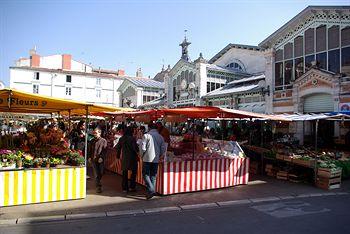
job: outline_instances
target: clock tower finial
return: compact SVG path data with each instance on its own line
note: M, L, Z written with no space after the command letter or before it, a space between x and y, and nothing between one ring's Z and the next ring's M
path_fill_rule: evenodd
M184 30L185 35L184 36L184 41L180 44L178 45L182 47L182 54L181 58L187 61L189 61L188 48L188 46L192 43L188 41L186 35L187 30Z

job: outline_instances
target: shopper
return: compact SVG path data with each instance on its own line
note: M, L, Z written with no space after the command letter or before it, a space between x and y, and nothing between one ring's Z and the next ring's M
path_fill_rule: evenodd
M85 144L85 123L82 119L78 124L76 128L72 130L71 134L70 135L71 145L71 149L78 150L82 150L80 151L84 152Z
M102 186L101 181L103 173L104 164L103 163L106 153L107 145L107 141L103 138L101 136L102 131L98 128L96 128L93 133L94 134L94 138L91 142L91 148L89 160L92 163L93 171L95 179L96 187L96 192L101 194L102 190Z
M157 122L157 129L159 133L163 138L166 143L168 143L169 146L170 144L170 134L169 130L165 127L163 125L161 122Z
M147 188L147 192L146 199L151 199L155 194L155 190L156 178L158 167L159 158L165 154L166 148L164 140L162 136L157 132L157 126L153 123L148 124L149 132L144 135L142 141L142 150L143 156L142 154L143 164L143 177Z
M123 136L120 138L116 147L117 152L117 156L118 160L122 154L122 186L123 192L132 192L136 191L136 177L137 173L138 151L138 147L136 141L136 140L133 136L133 128L129 126L126 129ZM128 179L128 171L131 171L130 185L129 186Z

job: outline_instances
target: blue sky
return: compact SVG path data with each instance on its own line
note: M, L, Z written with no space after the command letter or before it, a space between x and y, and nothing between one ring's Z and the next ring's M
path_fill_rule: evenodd
M44 56L48 55L66 53L71 54L75 60L90 63L95 67L101 67L109 69L125 69L128 75L134 75L137 68L141 67L144 75L153 77L161 68L163 64L173 66L181 56L181 50L178 45L184 38L184 28L188 30L187 35L192 44L189 48L190 56L194 61L202 51L205 58L209 59L229 43L256 45L309 5L349 5L349 0L345 1L335 0L331 1L271 0L234 1L214 0L178 0L170 1L152 0L148 1L86 0L56 1L42 0L38 1L24 0L0 0L0 79L9 85L9 66L14 65L14 61L21 57L28 57L29 49L36 46L39 54Z

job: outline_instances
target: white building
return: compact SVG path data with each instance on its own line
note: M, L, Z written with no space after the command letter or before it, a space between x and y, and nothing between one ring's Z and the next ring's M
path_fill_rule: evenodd
M100 104L118 106L122 106L120 94L117 90L124 80L125 75L123 70L114 71L95 69L91 66L74 60L71 55L65 54L61 55L43 56L38 55L35 50L30 50L30 58L22 58L16 61L16 65L10 68L10 88L12 88L27 92L45 95L54 97Z
M126 77L118 90L120 96L123 100L121 104L122 107L129 107L133 108L142 106L143 104L151 102L157 99L163 95L164 91L164 83L149 78L135 77Z

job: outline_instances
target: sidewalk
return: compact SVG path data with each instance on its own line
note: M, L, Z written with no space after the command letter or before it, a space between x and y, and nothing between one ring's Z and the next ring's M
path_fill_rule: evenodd
M138 186L138 192L127 194L121 192L121 176L109 173L103 177L103 193L99 194L95 193L94 183L93 179L88 180L87 185L87 195L86 199L47 203L17 206L0 208L0 220L6 220L30 217L49 216L58 216L73 214L80 214L106 212L114 211L143 210L165 207L175 207L198 204L209 203L214 203L246 199L260 200L258 198L281 197L316 194L331 192L350 192L350 180L342 182L342 188L329 191L322 190L307 184L298 184L266 177L258 176L253 176L248 185L234 187L216 190L171 195L167 196L155 197L150 200L145 200L144 193L144 187Z

